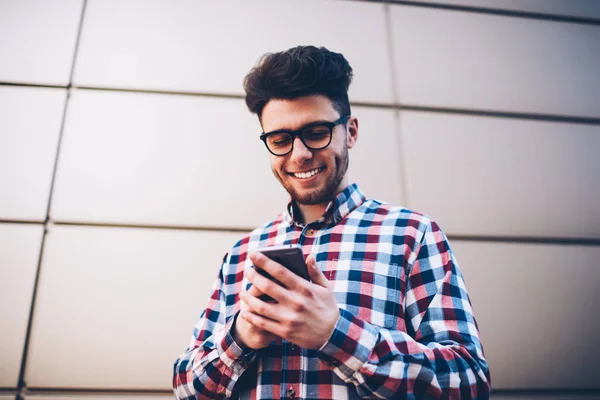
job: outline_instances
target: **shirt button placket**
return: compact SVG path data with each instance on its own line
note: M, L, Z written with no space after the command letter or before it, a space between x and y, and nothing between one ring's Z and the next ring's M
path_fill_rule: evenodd
M287 391L287 398L290 399L294 399L296 394L296 393L293 387L289 387Z

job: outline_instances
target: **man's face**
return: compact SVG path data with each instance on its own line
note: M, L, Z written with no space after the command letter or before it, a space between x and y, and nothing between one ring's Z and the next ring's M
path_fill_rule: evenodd
M290 153L284 156L276 156L269 153L272 172L296 202L303 205L327 204L338 193L346 187L348 183L345 177L348 166L348 149L353 147L358 135L358 125L356 118L352 118L345 124L334 126L331 144L322 150L309 150L298 137L294 140L293 149ZM290 100L270 100L263 110L261 121L264 132L270 132L281 129L297 130L310 123L317 122L332 122L341 117L327 97L319 95L312 95Z

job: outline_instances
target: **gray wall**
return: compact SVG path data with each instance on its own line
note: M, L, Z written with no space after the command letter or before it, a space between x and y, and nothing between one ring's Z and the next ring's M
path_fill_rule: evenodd
M259 139L260 125L244 106L241 80L261 54L301 44L323 45L347 55L356 76L350 95L361 128L358 144L351 152L351 176L369 196L412 208L434 217L449 236L465 276L491 367L495 399L600 398L599 346L600 226L600 2L592 0L454 0L422 2L239 0L235 1L163 0L0 0L0 322L0 399L12 399L19 390L33 400L170 398L172 361L186 348L191 330L205 304L223 255L242 234L282 212L288 197L269 172L267 153Z

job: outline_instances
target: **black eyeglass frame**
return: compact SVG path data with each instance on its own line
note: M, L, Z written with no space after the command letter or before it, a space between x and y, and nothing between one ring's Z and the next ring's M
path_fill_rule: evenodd
M275 156L284 156L293 151L293 148L296 137L299 137L304 146L311 150L321 150L329 146L332 140L333 132L334 127L341 124L345 124L349 119L351 115L344 115L335 121L331 122L318 122L310 123L297 130L291 130L283 129L261 134L260 138L264 143L268 151ZM302 134L306 130L315 126L324 126L329 128L329 140L326 145L316 148L307 145ZM281 133L286 133L290 135L292 139L292 144L289 151L283 154L276 154L270 149L267 143L267 137L273 134L278 134Z

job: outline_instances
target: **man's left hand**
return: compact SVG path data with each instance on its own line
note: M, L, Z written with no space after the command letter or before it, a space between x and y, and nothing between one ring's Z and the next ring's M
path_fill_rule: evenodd
M320 270L312 254L305 260L312 283L298 276L280 264L270 259L260 252L251 253L250 258L255 266L261 268L283 284L285 288L260 274L253 269L247 269L245 277L262 292L273 298L276 302L265 302L247 292L242 292L239 297L248 306L239 316L255 326L270 332L306 349L320 349L329 338L334 329L340 314L333 287Z

